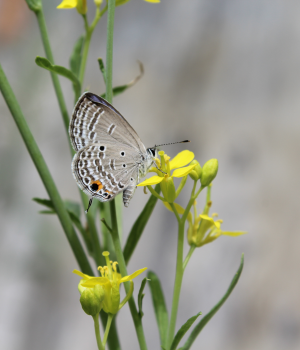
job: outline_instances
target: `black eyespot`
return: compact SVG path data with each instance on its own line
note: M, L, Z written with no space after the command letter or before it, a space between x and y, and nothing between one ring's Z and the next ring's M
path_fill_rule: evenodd
M133 180L132 176L130 180L133 181L134 179Z
M96 183L93 183L90 187L93 191L97 191L99 187L100 186Z
M99 149L100 151L104 151L105 149L105 147L104 146L100 146Z
M121 165L123 166L124 169L126 166L126 164Z
M120 154L121 156L125 156L125 152L123 151L121 151Z

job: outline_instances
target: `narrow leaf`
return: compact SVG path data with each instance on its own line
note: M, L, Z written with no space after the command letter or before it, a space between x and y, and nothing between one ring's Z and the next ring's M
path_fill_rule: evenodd
M201 312L199 312L199 313L192 317L188 319L184 325L179 329L171 345L170 350L176 350L176 348L182 338L192 325L197 318L201 315Z
M182 348L182 350L186 350L190 349L191 345L202 330L204 327L225 302L233 290L237 283L239 279L243 269L244 261L244 254L242 254L241 261L239 268L232 280L230 285L227 291L223 297L211 310L208 314L204 316L200 322L194 328L186 342Z
M140 70L140 74L135 78L127 84L115 87L112 92L113 92L113 96L116 96L120 94L137 83L138 80L143 76L144 72L143 64L142 63L138 61ZM103 62L101 58L98 59L100 69L103 75L104 81L106 76ZM105 98L106 94L104 93L100 96L104 98Z
M34 201L49 208L54 209L54 207L52 201L47 199L43 199L35 197L36 198L31 199Z
M125 245L123 253L126 264L127 265L134 250L139 240L148 221L152 213L158 199L158 198L152 195L151 196L147 202L143 210L135 222L130 232ZM158 193L160 193L160 184L156 185L155 190Z
M41 57L37 56L35 60L36 64L41 67L50 71L54 72L67 78L72 81L76 96L79 96L81 91L81 85L78 79L74 73L68 69L62 66L52 65L50 61L48 59Z
M161 343L161 347L166 347L167 338L167 334L169 321L164 297L160 282L157 276L154 272L150 271L148 273L149 284L152 297L153 304L157 322L160 336Z
M143 293L147 280L147 278L144 278L142 281L141 286L139 290L138 297L138 302L139 312L140 318L142 318L144 314L142 310L142 301L144 297L145 294Z
M80 67L81 63L82 55L82 51L84 40L84 36L81 36L76 42L74 46L73 51L71 55L69 63L71 71L74 73L78 79Z
M102 59L103 58L98 58L98 60L99 68L102 74L105 85L106 83L106 73L104 63Z

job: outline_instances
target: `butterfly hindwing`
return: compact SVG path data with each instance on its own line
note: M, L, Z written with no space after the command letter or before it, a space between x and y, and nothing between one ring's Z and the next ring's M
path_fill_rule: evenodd
M136 155L129 146L123 145L121 151L115 148L111 142L105 143L97 143L86 146L76 153L72 162L72 170L74 178L81 189L87 194L102 201L106 201L111 199L124 190L123 197L124 205L127 206L134 192L136 185L138 167L136 165Z

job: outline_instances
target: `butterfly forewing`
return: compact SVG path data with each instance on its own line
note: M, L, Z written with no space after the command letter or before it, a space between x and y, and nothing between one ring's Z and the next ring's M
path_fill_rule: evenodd
M100 142L109 139L113 140L114 142L127 145L143 153L147 152L144 146L136 132L121 114L112 106L106 101L97 95L87 92L81 96L74 108L69 130L71 141L74 148L77 151L91 143Z

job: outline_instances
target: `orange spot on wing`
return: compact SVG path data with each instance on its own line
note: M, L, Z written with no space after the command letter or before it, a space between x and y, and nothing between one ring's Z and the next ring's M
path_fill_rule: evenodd
M101 190L103 187L102 183L98 180L97 181L93 181L92 180L91 185L95 184L99 185L98 186L97 192Z

